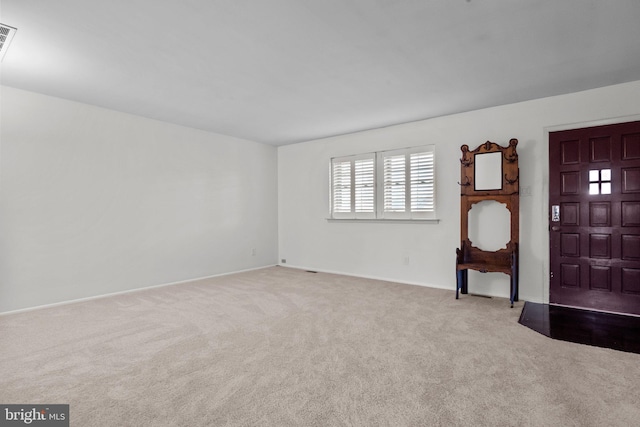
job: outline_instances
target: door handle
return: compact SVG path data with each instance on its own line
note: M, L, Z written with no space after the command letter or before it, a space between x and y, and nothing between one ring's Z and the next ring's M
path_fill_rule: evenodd
M557 232L561 230L562 229L558 226L553 226L552 225L551 230Z

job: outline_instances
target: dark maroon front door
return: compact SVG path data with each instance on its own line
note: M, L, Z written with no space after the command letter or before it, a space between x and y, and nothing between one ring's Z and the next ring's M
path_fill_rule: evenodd
M550 303L640 315L640 122L627 123L549 133L550 197Z

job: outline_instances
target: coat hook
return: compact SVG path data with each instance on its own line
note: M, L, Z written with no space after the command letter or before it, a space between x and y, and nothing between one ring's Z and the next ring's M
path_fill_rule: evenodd
M463 183L458 182L458 186L459 185L464 187L472 185L470 180L469 177L465 177L465 179Z
M505 181L506 179L507 183L512 184L516 183L519 179L519 176L516 176L515 179L512 180L508 178L506 174L505 175Z
M504 157L507 162L512 163L516 162L518 159L518 155L515 153L509 154L511 155L507 155L506 150L504 153Z
M504 153L504 159L510 163L514 163L518 160L518 156L516 151L516 147L518 143L518 139L512 138L509 142L509 147L507 147L511 149L511 154L508 156L505 149Z
M466 158L462 158L461 157L460 162L464 167L468 167L473 164L473 160L472 162L471 158L467 159Z

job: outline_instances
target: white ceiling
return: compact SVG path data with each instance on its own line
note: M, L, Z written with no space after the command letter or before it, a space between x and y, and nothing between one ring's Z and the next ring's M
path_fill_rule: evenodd
M0 22L19 29L2 63L1 80L6 85L223 134L278 145L287 144L503 104L600 87L640 79L640 0L139 0L0 0Z

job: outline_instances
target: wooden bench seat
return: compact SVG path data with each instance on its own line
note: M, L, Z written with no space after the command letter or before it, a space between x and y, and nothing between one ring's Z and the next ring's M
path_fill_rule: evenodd
M467 239L461 243L461 248L456 250L457 257L456 262L456 299L459 299L459 293L468 294L468 287L467 270L474 270L482 273L493 272L498 272L506 274L510 276L511 289L510 290L510 301L512 308L514 301L518 301L518 243L514 242L509 242L506 248L491 252L489 251L484 251L473 246L470 240Z

